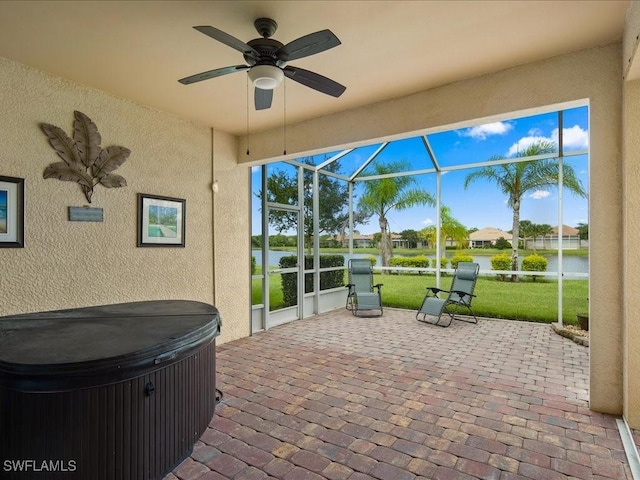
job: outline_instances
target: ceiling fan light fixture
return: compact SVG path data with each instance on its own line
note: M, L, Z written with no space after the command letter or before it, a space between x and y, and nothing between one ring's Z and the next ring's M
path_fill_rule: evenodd
M270 65L255 65L248 71L248 75L255 87L264 90L272 90L278 87L282 82L284 78L284 74L282 70L276 66Z
M326 29L305 35L285 44L271 38L277 28L277 22L268 18L259 18L253 24L262 38L254 38L247 43L223 31L211 26L193 26L197 31L243 54L245 64L235 65L209 70L177 80L183 85L187 85L237 72L247 72L246 82L250 79L254 88L255 110L265 110L271 107L273 96L273 90L285 84L284 77L316 91L336 98L341 96L347 87L317 73L287 64L291 61L312 56L338 46L342 43L330 30Z

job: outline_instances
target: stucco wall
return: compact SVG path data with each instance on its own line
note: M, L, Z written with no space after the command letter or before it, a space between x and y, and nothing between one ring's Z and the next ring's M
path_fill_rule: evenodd
M622 342L622 242L612 238L612 232L622 232L622 125L622 47L619 43L608 46L586 50L455 83L406 97L361 108L287 127L287 151L293 156L308 152L325 151L438 127L466 124L471 121L486 122L513 112L531 113L550 105L588 100L590 109L590 219L590 324L591 346L590 407L597 411L621 414L623 401ZM282 132L278 129L251 135L251 156L238 152L239 161L246 162L277 158L281 144Z
M625 393L624 412L629 424L636 428L640 428L640 365L640 351L637 347L640 342L640 315L638 309L636 292L640 291L640 253L637 248L637 240L640 234L640 198L637 194L640 189L640 79L632 82L626 82L624 86L624 186L624 247L625 256L624 265L624 342L624 379Z
M25 249L0 249L0 315L142 300L167 299L185 299L213 302L212 259L212 193L210 187L212 174L211 133L210 129L40 72L0 57L0 175L19 177L26 179ZM128 160L115 172L125 177L129 186L110 190L100 186L95 188L92 206L104 209L103 223L73 222L67 221L67 207L88 204L79 186L71 182L42 178L46 165L60 160L39 127L40 122L53 124L72 134L74 109L83 112L95 122L102 136L102 146L117 145L129 148L132 152ZM186 199L186 248L136 248L136 196L139 192Z
M634 1L630 2L626 12L625 27L623 37L623 68L624 78L630 80L636 80L640 78L640 60L638 52L638 46L640 42L640 2Z
M214 194L215 224L215 302L221 312L225 312L223 316L223 328L219 343L250 335L250 314L251 308L250 285L250 238L249 215L251 209L250 194L249 169L245 166L238 166L236 157L237 147L237 138L224 132L214 131L214 151L215 179L218 183L218 191Z

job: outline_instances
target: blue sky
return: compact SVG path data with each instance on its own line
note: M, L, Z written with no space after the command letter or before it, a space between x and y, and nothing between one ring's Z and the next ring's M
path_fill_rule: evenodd
M515 157L519 151L538 140L546 140L558 143L559 129L557 112L513 119L427 135L439 165L444 167L482 162L494 156ZM442 203L449 207L454 218L469 228L495 227L506 231L511 229L512 211L506 204L506 196L499 191L496 186L483 180L474 182L464 189L464 180L472 170L466 169L442 174ZM534 223L544 223L554 226L558 225L558 188L551 188L527 193L523 199L520 214L521 220L529 220ZM563 111L563 143L565 153L588 149L588 110L586 106ZM376 158L375 162L385 162L401 159L405 160L415 169L428 168L432 165L419 138L393 142ZM391 229L397 233L407 229L419 230L433 224L436 217L435 208L425 206L402 211L391 211L388 217ZM566 189L563 193L563 223L572 226L588 222L588 201L584 198L577 198ZM377 145L359 148L341 161L341 171L348 175L377 149ZM584 188L588 191L588 159L586 155L565 157L564 163L573 168ZM416 175L416 186L435 194L436 190L435 175ZM371 218L368 224L356 226L357 230L364 234L379 232L377 218ZM254 201L253 234L259 233L260 217L257 210L258 202ZM254 185L259 186L259 168L254 170ZM361 191L361 186L355 189L356 197Z

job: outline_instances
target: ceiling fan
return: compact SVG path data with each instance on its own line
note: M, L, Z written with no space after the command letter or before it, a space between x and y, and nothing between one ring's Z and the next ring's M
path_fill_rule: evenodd
M346 87L322 75L300 68L288 65L289 61L295 60L319 53L337 46L341 44L340 40L328 29L305 35L285 45L271 37L277 29L277 22L268 18L259 18L254 21L254 26L262 38L253 39L246 43L212 26L196 26L192 28L210 37L241 52L247 64L225 67L203 72L180 79L179 82L186 85L241 71L248 71L248 75L255 87L255 109L260 110L271 108L273 89L280 85L285 76L305 86L334 97L338 97L345 91Z

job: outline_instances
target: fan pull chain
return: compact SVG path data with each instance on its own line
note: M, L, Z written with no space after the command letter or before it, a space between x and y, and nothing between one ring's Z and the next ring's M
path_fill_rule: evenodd
M283 97L284 101L283 116L283 130L284 144L283 155L287 155L286 146L287 142L286 131L287 126L286 121L286 79L284 79L283 84Z
M249 140L249 78L247 73L246 82L246 112L247 132L247 136L246 134L247 142L247 146L246 155L248 156L250 155Z

